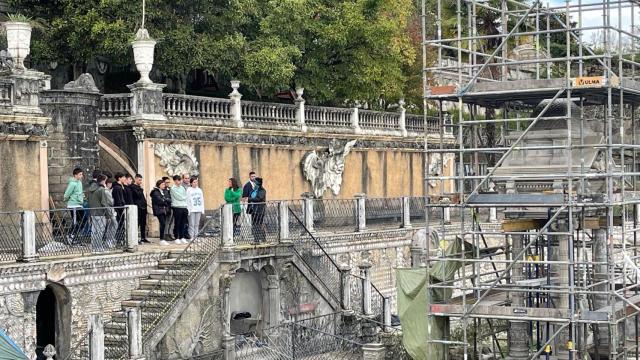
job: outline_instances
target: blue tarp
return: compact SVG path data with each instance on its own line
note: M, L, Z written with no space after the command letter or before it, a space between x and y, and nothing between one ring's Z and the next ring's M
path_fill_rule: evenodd
M28 360L28 357L24 353L15 343L4 331L0 329L0 360Z

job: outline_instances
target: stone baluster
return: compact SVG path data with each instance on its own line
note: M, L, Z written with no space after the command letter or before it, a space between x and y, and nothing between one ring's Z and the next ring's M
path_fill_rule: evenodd
M363 309L364 315L372 315L372 290L370 268L371 270L372 265L366 257L362 262L358 265L361 271L361 273L364 279L363 282L363 297L362 295L363 303Z
M309 232L315 232L314 225L314 211L313 207L314 201L313 195L309 193L302 194L303 200L303 205L304 225Z
M132 252L137 251L139 234L138 233L139 229L138 222L138 210L137 206L133 205L126 205L125 214L125 218L127 247L127 251Z
M102 314L93 314L89 316L90 335L89 340L89 360L104 360L105 355L104 340L104 331L102 318Z
M341 262L340 267L341 280L342 290L341 288L342 296L342 302L343 308L345 312L352 312L351 303L351 267L346 261L342 263Z
M132 307L127 310L128 339L129 343L129 360L144 360L145 358L143 354L142 341L142 325L141 321L140 310L136 307Z
M391 331L391 302L389 297L383 297L383 322L384 326L383 331L387 332Z
M236 80L231 80L231 86L233 90L229 95L231 102L231 111L233 124L237 127L240 128L244 127L242 116L242 107L241 102L242 94L238 92L239 85L240 87L240 82Z
M305 115L305 105L306 101L303 97L304 89L303 87L296 87L296 94L297 96L295 100L296 108L296 124L300 127L302 132L307 132L307 129Z
M289 211L288 207L289 203L286 201L281 201L278 203L279 215L279 234L280 242L285 241L289 238Z
M407 137L408 134L406 126L406 116L405 101L404 99L400 99L399 104L399 109L400 113L399 120L399 129L403 137Z
M36 217L34 211L23 211L21 214L21 224L22 246L22 254L19 261L28 262L37 260L36 247L36 230L35 226L36 222Z
M411 210L410 206L411 204L410 202L411 198L409 197L402 197L402 227L407 229L412 227L411 222Z
M222 237L223 243L225 247L234 246L234 240L233 236L234 234L233 213L233 209L232 204L224 204L222 210Z
M356 204L357 228L356 230L359 232L366 231L366 194L360 193L354 196Z

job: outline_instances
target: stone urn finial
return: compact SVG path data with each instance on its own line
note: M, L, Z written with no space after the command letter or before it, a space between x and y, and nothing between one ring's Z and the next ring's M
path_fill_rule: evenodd
M304 87L299 86L295 88L296 95L296 99L294 100L302 100L303 98L304 91Z
M50 344L47 344L43 351L43 355L45 355L47 360L53 360L53 358L56 354L56 350L54 346Z
M142 84L149 84L153 83L149 76L153 66L154 60L154 49L156 44L155 40L151 38L148 32L145 28L141 28L137 31L135 39L132 43L132 46L134 54L134 60L137 69L141 76L137 83Z
M232 92L228 95L231 97L235 97L242 96L240 92L238 90L240 85L240 81L238 80L231 80L230 82L232 90Z
M23 19L11 20L10 16L10 21L4 22L4 27L6 32L7 44L7 49L12 59L14 64L17 69L24 69L24 60L30 53L30 44L32 27L27 18Z

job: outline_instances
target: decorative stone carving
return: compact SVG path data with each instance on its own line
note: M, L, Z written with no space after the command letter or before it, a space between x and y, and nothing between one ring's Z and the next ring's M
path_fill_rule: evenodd
M0 50L0 70L10 70L14 68L14 65L13 60L11 55L8 51L4 50Z
M164 167L168 175L172 176L187 173L193 175L199 175L198 167L199 165L196 158L194 146L187 144L171 144L157 143L154 147L154 154L160 158L160 165Z
M446 172L447 165L456 155L450 154L444 154L444 164L443 161L443 156L439 153L434 153L430 155L429 166L428 170L430 176L441 176L440 171ZM429 179L428 183L430 187L435 188L437 185L439 180L435 179Z
M55 348L52 344L48 344L44 349L43 354L46 356L47 360L53 360L53 358L56 354L56 352Z
M72 81L64 85L64 90L78 91L98 93L100 91L95 84L93 77L90 73L84 73L79 76L75 81Z
M340 146L334 141L331 142L327 150L320 153L316 152L315 150L304 155L302 161L302 167L304 176L312 185L313 193L316 198L321 198L326 189L331 189L332 193L337 196L340 191L344 169L346 157L357 142L357 140L348 141L344 146Z
M6 34L8 50L11 54L17 69L24 69L23 61L30 54L30 45L32 26L27 22L9 21L4 24Z
M6 306L8 313L14 316L22 316L24 312L24 300L20 293L14 293L6 296L5 300L6 302Z
M154 50L156 41L151 38L147 30L143 28L141 28L137 31L135 40L132 42L132 46L134 54L134 59L137 69L141 76L137 83L145 84L152 83L152 81L149 77L154 61Z
M31 136L44 137L48 135L49 129L46 125L42 124L38 124L17 122L0 122L0 134L5 135L24 135Z
M67 274L64 265L59 264L55 264L47 273L47 280L54 282L60 282L67 277Z

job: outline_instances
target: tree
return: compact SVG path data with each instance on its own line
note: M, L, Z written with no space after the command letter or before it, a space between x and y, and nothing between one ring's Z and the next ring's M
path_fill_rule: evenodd
M162 75L174 79L184 93L187 75L194 70L209 70L221 84L232 78L240 79L244 87L254 91L257 96L267 96L296 85L305 87L308 100L319 103L365 102L376 105L381 99L394 101L403 95L407 66L414 61L416 49L410 43L406 30L413 8L412 0L233 0L223 1L201 0L149 0L147 4L147 29L158 42L156 49L156 68ZM131 65L132 57L129 44L141 18L140 2L128 0L10 0L10 6L23 10L26 15L43 20L46 29L33 35L32 61L44 63L54 61L71 64L79 73L98 56L114 64Z

